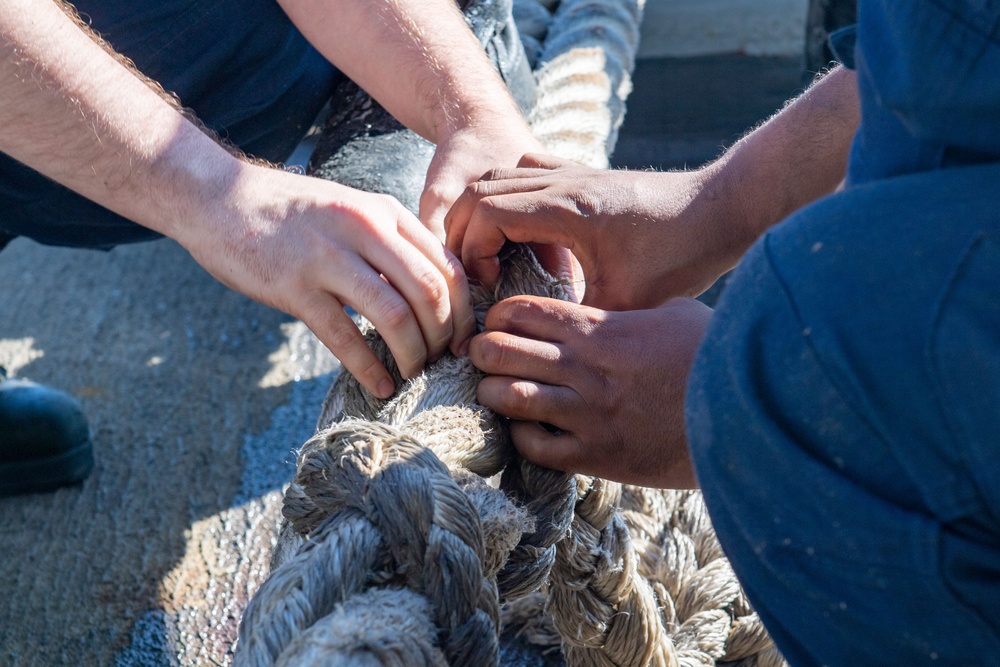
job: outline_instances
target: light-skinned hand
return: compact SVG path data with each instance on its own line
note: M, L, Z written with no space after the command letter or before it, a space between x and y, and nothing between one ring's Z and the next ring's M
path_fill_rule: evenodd
M389 397L395 388L387 371L369 349L344 307L350 306L370 320L385 339L405 379L414 376L449 347L456 353L476 329L467 282L460 263L423 224L392 197L362 192L333 183L262 167L249 166L221 198L228 213L211 224L194 227L195 236L180 239L199 263L223 283L302 320L364 386L380 397Z
M463 212L469 210L481 183L490 181L497 175L517 171L514 167L497 169L496 165L521 165L525 158L519 148L527 143L533 151L541 148L533 136L529 141L514 141L508 133L501 132L484 140L482 136L472 132L459 135L453 142L439 147L428 173L427 185L421 203L421 217L444 242L446 229L450 250L458 257L461 252L460 235L464 235L467 218L462 218ZM579 266L566 248L559 245L535 245L535 253L543 267L557 278L566 281L571 293L583 280ZM493 273L488 285L495 282L497 274ZM459 210L454 209L458 202L464 202ZM459 229L453 232L452 225L457 225ZM469 276L479 280L485 276Z

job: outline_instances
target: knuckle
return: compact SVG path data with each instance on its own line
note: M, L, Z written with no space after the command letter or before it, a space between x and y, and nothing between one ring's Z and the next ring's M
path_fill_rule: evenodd
M459 285L464 281L465 273L460 261L455 256L450 253L445 253L445 261L442 263L441 272L447 284L452 285Z
M430 185L422 191L419 200L419 209L422 213L429 211L447 210L447 203L455 199L454 194L461 194L461 191L455 192L439 185Z
M342 354L356 348L360 341L359 333L357 328L353 323L328 322L327 333L327 339L332 351L338 354Z
M320 272L324 267L329 265L338 266L345 265L351 258L354 253L339 243L327 242L325 238L313 241L313 247L317 250L315 262L317 266L311 267L310 275Z
M527 296L516 296L503 301L488 312L489 317L488 324L491 328L509 330L527 322L538 316L539 307L535 300Z
M450 192L451 188L440 182L435 182L427 184L421 195L421 199L427 198L432 200L436 199L440 199Z
M375 309L379 314L379 319L383 321L385 326L393 330L400 329L406 326L412 316L409 306L401 298L395 297L386 297L377 305Z
M379 309L379 304L383 302L385 298L383 294L387 287L382 281L372 279L366 275L362 274L356 275L352 291L353 295L352 301L354 306L360 311L364 313Z
M485 371L503 375L506 368L507 361L513 353L508 344L502 337L490 334L475 337L470 346L470 354L478 366Z
M381 279L362 275L357 277L352 290L354 298L350 300L352 305L360 312L374 322L379 323L380 327L395 330L405 327L412 317L412 312L407 302L387 283Z
M483 198L488 197L492 189L490 185L489 181L480 180L470 183L466 188L465 193L467 197L477 200L477 206L480 205Z
M395 225L397 229L403 223L404 219L412 218L412 213L398 201L395 197L385 194L377 194L376 196L387 214L386 219L386 227L392 226L392 220L395 220Z
M483 182L478 180L467 184L463 190L462 197L464 199L474 198L477 197L481 189Z
M515 383L510 387L508 399L512 410L517 414L528 414L533 406L535 396L530 384L520 383Z
M414 277L417 286L427 302L433 305L443 304L446 300L448 296L448 287L444 277L441 273L434 273L429 271L420 273Z
M502 369L504 360L508 356L505 352L504 346L500 341L486 339L488 340L477 341L477 355L485 368L492 369Z
M373 195L381 204L381 205L393 210L404 210L402 206L396 198L390 195L383 193L373 193Z
M500 210L499 199L488 195L484 195L479 201L477 205L477 209L481 214L489 216Z
M487 182L506 178L507 171L502 168L491 168L480 177L479 182Z
M440 197L440 189L437 185L431 184L426 186L420 195L419 202L421 207L434 204Z
M580 193L574 197L570 197L562 202L563 207L566 212L584 218L592 218L599 217L601 210L601 205L598 199L594 198L588 193Z

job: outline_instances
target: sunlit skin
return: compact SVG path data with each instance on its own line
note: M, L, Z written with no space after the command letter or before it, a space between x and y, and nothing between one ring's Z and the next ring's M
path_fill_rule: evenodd
M385 398L395 389L387 371L369 350L343 306L352 306L374 323L384 335L404 376L411 377L448 349L460 353L475 328L465 275L457 259L442 247L444 213L466 186L494 166L515 164L522 153L540 148L512 99L452 0L404 0L382 4L376 16L368 0L282 2L284 9L316 48L371 93L390 111L437 146L417 218L392 199L241 160L191 123L167 95L146 83L126 62L96 43L82 26L56 3L48 0L1 0L0 5L0 150L130 220L175 239L218 280L242 293L300 318L367 388Z
M679 298L653 309L618 312L601 310L550 299L515 297L498 304L487 314L486 331L472 339L469 356L475 365L490 375L479 384L478 400L512 419L512 435L521 454L533 462L556 469L579 472L646 486L694 487L696 482L686 451L683 416L683 399L687 371L712 311L698 301Z
M689 459L683 421L684 389L695 353L712 311L689 297L698 295L738 262L745 251L763 232L797 209L835 190L843 179L849 149L859 118L855 75L837 68L710 164L696 171L663 173L595 170L538 154L524 155L517 168L496 168L468 187L446 216L448 248L462 260L470 276L490 285L498 278L497 252L507 240L568 247L580 262L586 279L582 305L522 296L499 303L488 313L487 331L472 339L470 359L489 376L479 386L479 401L514 420L512 431L515 446L529 460L555 468L650 486L687 487L696 484Z

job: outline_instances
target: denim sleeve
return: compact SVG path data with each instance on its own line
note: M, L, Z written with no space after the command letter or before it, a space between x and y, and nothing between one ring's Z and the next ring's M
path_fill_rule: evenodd
M899 119L915 139L926 143L1000 156L1000 31L1000 0L922 0L918 2L895 2L891 0L870 0L859 4L856 56L859 74L869 78L876 103Z

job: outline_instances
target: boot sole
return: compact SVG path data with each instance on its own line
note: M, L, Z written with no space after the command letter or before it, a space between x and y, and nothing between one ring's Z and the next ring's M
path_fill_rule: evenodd
M39 493L51 491L61 487L83 481L93 469L94 460L91 442L88 440L78 446L59 455L40 459L4 463L0 464L0 496L6 496L29 493Z

